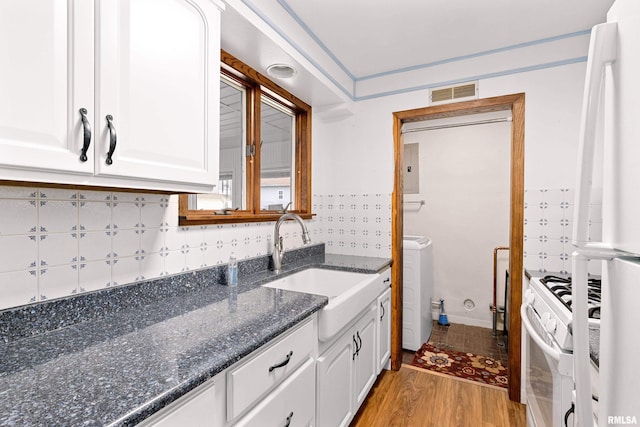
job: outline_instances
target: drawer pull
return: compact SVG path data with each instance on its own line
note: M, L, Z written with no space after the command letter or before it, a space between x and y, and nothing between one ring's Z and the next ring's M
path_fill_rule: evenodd
M289 427L291 422L291 420L293 416L293 410L286 419L285 427Z
M275 364L269 367L269 372L271 372L276 369L284 366L288 364L293 354L293 351L291 351L286 355L286 359L282 362L277 364Z
M109 131L110 139L110 143L109 150L107 154L106 163L107 165L111 165L113 162L112 157L114 153L116 148L117 138L115 126L113 124L113 115L107 115L106 118Z
M390 278L387 278L383 280L384 285L385 284L390 282Z
M87 117L87 109L83 107L79 111L81 115L81 119L83 127L83 145L80 157L81 162L86 162L88 159L86 154L89 148L91 140L91 127L89 121Z

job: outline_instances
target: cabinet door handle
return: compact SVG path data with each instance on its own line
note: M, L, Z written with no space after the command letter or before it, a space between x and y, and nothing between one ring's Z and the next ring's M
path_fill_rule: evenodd
M362 340L359 334L359 331L357 331L356 334L359 341L359 344L357 349L357 353L359 356L359 351L361 350L362 346Z
M271 372L276 369L284 366L288 364L293 354L293 351L290 351L286 356L285 360L284 361L277 364L275 364L269 367L269 372Z
M352 360L355 360L355 358L359 351L358 343L355 335L352 335L352 337L354 345L354 351L352 355Z
M380 306L382 311L380 318L380 321L382 321L385 315L385 310L383 302L380 302Z
M113 124L113 115L107 115L106 118L110 136L110 143L109 150L107 154L106 163L107 165L111 165L113 162L112 157L115 151L117 142L117 138L115 126Z
M81 115L81 119L83 127L83 145L80 157L81 162L86 162L88 159L86 154L89 148L91 140L91 127L89 121L87 117L87 109L83 107L84 108L80 108L79 112Z
M286 419L285 427L289 427L291 422L291 420L293 416L293 410Z

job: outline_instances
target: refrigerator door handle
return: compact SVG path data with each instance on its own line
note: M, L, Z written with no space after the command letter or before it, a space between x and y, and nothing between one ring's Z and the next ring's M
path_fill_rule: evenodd
M595 25L592 30L589 49L579 138L578 147L577 182L576 186L572 242L574 246L580 247L585 245L588 241L589 221L589 205L592 187L594 155L596 140L596 130L599 110L602 103L601 96L605 66L616 60L617 50L617 22Z

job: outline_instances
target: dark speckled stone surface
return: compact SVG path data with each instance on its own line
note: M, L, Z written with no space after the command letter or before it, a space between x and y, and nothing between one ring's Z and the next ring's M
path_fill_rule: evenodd
M53 425L133 425L180 397L322 308L327 302L326 297L259 287L275 277L268 269L268 256L240 262L240 279L237 289L219 284L223 277L223 268L214 268L130 285L70 298L7 310L0 312L0 332L4 341L0 346L0 426ZM387 266L391 260L356 257L347 261L345 257L325 256L323 244L288 252L283 265L286 274L310 267L334 268L373 273Z

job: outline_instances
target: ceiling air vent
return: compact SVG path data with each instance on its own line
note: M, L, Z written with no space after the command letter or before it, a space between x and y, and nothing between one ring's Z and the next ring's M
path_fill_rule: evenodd
M435 105L467 100L478 98L478 82L476 81L469 83L469 82L451 86L435 88L430 89L430 105Z

